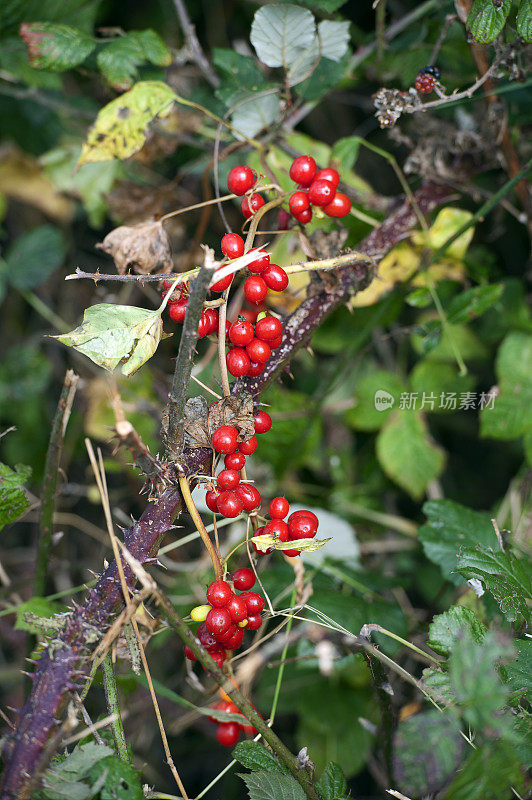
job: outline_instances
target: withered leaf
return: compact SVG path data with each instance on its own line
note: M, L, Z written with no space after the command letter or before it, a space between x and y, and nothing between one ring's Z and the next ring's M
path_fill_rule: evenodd
M191 448L199 448L201 447L212 448L211 439L209 434L207 409L205 399L201 397L193 397L186 401L184 412L184 422L185 446Z
M133 226L120 226L109 233L102 242L95 245L113 257L119 274L125 274L128 269L132 269L141 274L148 274L158 269L163 274L172 271L173 265L168 237L161 221L153 221Z
M220 400L212 404L209 410L208 421L208 429L211 436L217 428L223 425L233 425L239 430L238 441L246 441L254 435L253 399L250 393L246 391L242 391L238 396L231 396Z

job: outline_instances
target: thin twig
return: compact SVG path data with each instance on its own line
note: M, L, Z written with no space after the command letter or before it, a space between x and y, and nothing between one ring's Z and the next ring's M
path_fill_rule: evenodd
M64 437L70 415L79 377L71 370L67 370L53 423L46 457L39 529L34 586L34 594L39 597L44 595L45 591L52 543L53 520L58 471L62 452Z
M119 756L125 763L130 763L119 704L116 681L112 659L111 651L109 651L102 662L102 670L103 682L108 712L113 718L111 725L116 748Z
M192 58L208 82L215 88L219 86L220 80L214 71L203 51L196 35L195 27L191 22L183 0L174 0L175 9L185 37L185 41Z
M180 469L178 474L180 487L182 495L188 510L207 550L211 558L216 578L219 581L222 577L223 571L221 562L219 557L206 530L200 515L194 503L185 473Z

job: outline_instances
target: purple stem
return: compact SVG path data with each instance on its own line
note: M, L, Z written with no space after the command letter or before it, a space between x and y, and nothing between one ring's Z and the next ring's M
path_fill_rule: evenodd
M29 698L20 711L18 723L4 751L5 766L0 787L0 800L29 800L43 770L48 752L45 745L57 729L59 718L79 678L84 674L90 662L90 648L86 643L89 631L96 629L101 635L109 623L110 616L124 603L115 561L101 575L82 606L77 606L68 617L66 627L43 654L37 665ZM236 391L245 386L255 397L285 368L297 350L308 342L313 332L329 314L368 282L371 272L368 263L354 259L353 264L334 272L335 283L326 289L320 289L307 298L285 321L283 343L273 354L261 376L234 384ZM142 564L155 555L165 534L182 508L181 494L173 487L165 491L160 500L149 504L139 520L125 533L125 545ZM379 260L417 225L418 221L410 203L405 201L358 246L357 250ZM421 213L426 214L449 199L452 191L447 187L427 183L415 194ZM187 475L195 475L209 468L212 454L208 448L185 451L183 460ZM131 570L124 564L128 585L133 590L134 582Z

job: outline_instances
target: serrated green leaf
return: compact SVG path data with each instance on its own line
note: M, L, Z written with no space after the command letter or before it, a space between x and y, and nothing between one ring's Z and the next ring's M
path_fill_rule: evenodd
M406 385L402 379L394 373L384 370L375 370L359 378L356 388L354 400L355 405L346 412L344 418L346 423L357 430L370 431L377 430L382 427L394 409L398 407L401 394L406 389Z
M496 549L499 547L494 529L488 514L474 511L450 500L435 500L424 503L423 510L429 522L418 530L418 537L422 544L426 557L440 566L445 577L457 585L464 582L457 572L458 556L464 547L479 545Z
M29 502L22 487L30 477L31 473L31 467L20 465L16 465L14 471L8 466L0 462L0 531L7 525L16 520L29 506Z
M480 579L487 589L493 594L506 618L510 621L515 621L520 613L527 620L531 619L527 601L532 600L532 566L526 557L516 558L511 552L491 551L466 547L461 550L458 560L458 570L466 579Z
M95 48L96 44L93 37L76 28L67 25L48 22L33 22L20 25L20 34L28 49L29 59L32 67L56 72L62 72L81 64Z
M114 754L98 761L92 768L88 776L90 781L101 781L101 787L99 793L100 800L143 800L144 795L140 781L133 767Z
M480 316L497 302L503 293L504 286L502 283L475 287L461 293L452 300L447 310L448 323L452 324L459 324L468 322Z
M376 447L378 460L385 473L415 499L421 498L430 482L438 477L444 469L446 457L444 451L431 440L426 423L420 413L399 409L394 411L379 433Z
M291 775L283 775L275 772L263 771L259 771L251 774L240 775L246 784L249 795L249 800L282 800L306 800L306 795L302 788Z
M163 327L160 308L155 311L136 307L107 304L98 304L85 310L83 322L79 327L67 334L52 337L88 356L93 362L111 372L121 363L121 374L130 375L137 371L155 352L163 335Z
M519 35L524 41L528 42L532 41L532 0L521 0L517 15L517 31Z
M335 22L326 20L319 23L316 34L309 48L301 53L293 62L289 70L288 79L291 85L295 85L309 76L318 65L321 58L325 58L338 63L347 52L349 39L349 22Z
M526 697L528 702L532 702L532 639L523 639L516 642L517 658L514 662L507 664L505 668L507 677L511 691Z
M491 42L497 37L504 27L512 4L512 0L502 0L500 7L496 7L493 0L474 0L474 2L466 22L466 27L474 38L478 41L485 44Z
M122 91L130 88L137 75L138 67L146 61L156 65L163 66L171 63L171 54L162 40L153 30L148 29L143 31L132 31L105 44L98 54L97 59L98 66L112 87Z
M400 722L394 738L394 775L402 792L412 797L434 796L446 785L461 763L465 752L465 743L460 734L460 727L456 719L434 710L416 714Z
M33 289L45 281L53 271L59 267L63 261L66 253L66 248L63 236L58 228L50 225L43 225L18 237L5 256L8 269L8 281L15 287L19 289Z
M238 132L235 134L237 139L251 138L261 131L267 128L280 119L281 107L277 92L260 96L243 88L228 99L227 106L232 107L237 106L231 116L231 123Z
M287 768L280 762L277 759L272 752L268 750L259 742L247 741L242 741L237 744L232 753L234 759L247 768L255 772L259 771L278 772L282 774L288 774Z
M449 610L435 617L429 628L429 635L428 644L434 651L443 655L447 655L451 652L454 645L465 629L469 631L474 641L480 644L486 632L486 627L478 619L472 610L462 606L452 606Z
M159 81L143 81L135 84L132 89L109 103L101 110L84 143L78 164L128 158L140 149L144 144L148 125L157 117L167 116L177 96L169 86Z
M488 746L480 747L471 751L465 764L458 772L444 795L445 800L503 800L515 796L510 791L511 785L519 791L522 783L522 778L519 761L514 752L512 746L503 741L497 741Z
M314 40L316 29L314 17L310 11L289 3L268 5L259 9L255 14L251 29L250 40L255 49L260 60L269 67L279 67L283 66L287 69L311 46Z
M58 759L50 765L43 778L43 796L49 800L83 800L93 796L89 786L82 781L97 763L113 755L111 748L91 742L79 746L63 760Z
M423 670L423 682L432 697L439 703L444 706L451 705L454 701L454 695L451 688L450 679L448 673L435 669L427 668Z
M316 784L318 791L324 800L342 800L347 794L347 783L342 770L339 765L331 761L327 765L325 770Z

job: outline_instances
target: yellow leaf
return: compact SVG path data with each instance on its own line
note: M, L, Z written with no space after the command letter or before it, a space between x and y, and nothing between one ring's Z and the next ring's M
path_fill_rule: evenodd
M392 290L397 283L404 283L416 272L420 263L420 253L407 242L402 242L391 250L381 261L378 268L378 275L366 289L356 294L350 303L354 307L362 307L372 305Z
M39 209L48 216L62 223L68 222L72 219L75 209L75 204L57 191L51 180L47 177L37 159L24 153L14 146L7 146L0 161L0 192L8 196Z
M273 549L282 551L295 549L306 552L316 551L322 547L329 541L331 537L323 540L318 540L310 538L294 540L287 542L280 542L275 536L268 534L262 534L262 535L251 537L252 541L260 552L265 552L269 549Z
M162 81L143 81L138 83L129 91L124 93L101 109L95 122L88 134L87 141L83 146L78 166L89 162L106 161L116 159L126 159L138 151L145 144L148 125L157 117L163 117L169 114L177 97L171 88Z
M412 235L412 241L420 247L428 247L432 249L438 249L473 216L471 212L463 209L449 207L440 210L433 224L427 233L416 230ZM446 257L462 260L474 234L474 226L472 226L455 240L446 251Z

